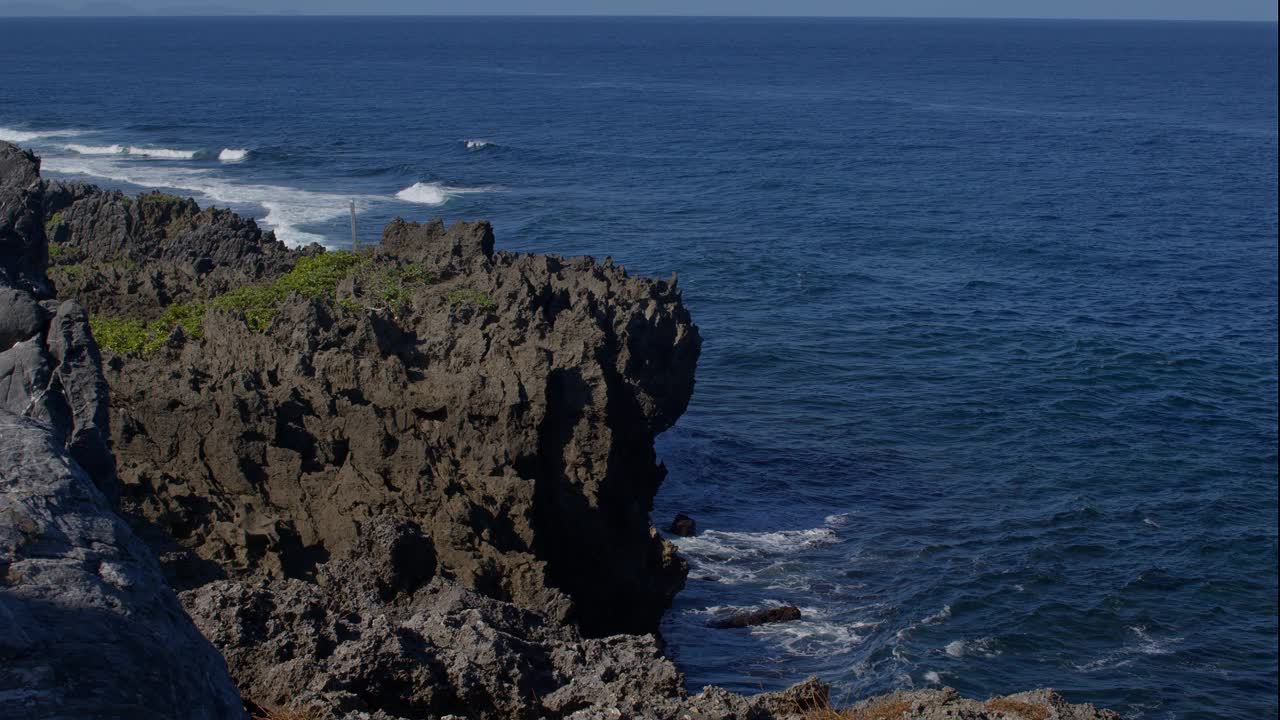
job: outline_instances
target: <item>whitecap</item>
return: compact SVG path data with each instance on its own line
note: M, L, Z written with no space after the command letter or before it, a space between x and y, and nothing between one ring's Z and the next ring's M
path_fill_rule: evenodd
M250 151L246 149L223 148L218 155L218 160L224 162L240 162L247 159Z
M1170 646L1181 642L1183 638L1177 637L1160 639L1154 638L1150 635L1146 626L1129 626L1129 630L1139 637L1139 645L1135 648L1138 653L1149 655L1167 655L1173 652Z
M824 518L824 524L829 527L842 527L848 525L851 519L853 513L849 512L829 515Z
M401 200L412 203L430 205L442 205L451 197L446 187L439 183L430 183L418 182L397 192L396 197Z
M494 145L491 141L480 139L470 139L465 141L465 147L469 150L480 150Z
M972 641L956 640L948 643L944 648L945 655L958 658L968 655L976 655L984 657L994 657L1000 654L999 650L995 648L995 639L990 637L983 637Z
M126 153L127 149L125 146L117 144L104 146L95 146L79 144L67 144L62 147L67 150L82 155L118 155Z
M174 160L187 160L194 159L197 155L198 151L163 148L153 148L134 146L127 147L127 154L131 156L159 159Z
M19 143L47 138L76 136L84 134L84 131L67 129L41 130L35 130L29 131L10 128L0 127L0 140Z
M481 188L465 188L448 186L437 182L418 182L397 192L395 197L400 200L412 203L436 206L443 204L455 196L485 191Z
M691 569L690 577L730 584L759 581L767 581L772 588L807 592L812 578L800 562L787 558L808 549L837 544L841 539L829 526L799 530L751 532L707 530L694 537L673 539L683 557L689 562Z
M691 538L679 538L674 541L683 553L722 555L732 557L745 557L794 552L810 548L839 543L838 535L830 528L822 527L802 530L792 530L761 532L746 532L709 530Z
M850 623L837 621L825 610L813 607L800 607L801 619L782 623L773 623L755 626L750 629L751 634L762 638L781 647L791 656L814 657L826 657L847 651L852 647L864 642L870 629L875 627L876 623L859 621ZM768 605L780 605L775 602Z
M930 625L939 623L951 618L952 614L951 605L944 605L944 607L939 611L922 619L919 624L926 625Z
M941 685L942 681L938 672L934 671L928 671L923 676L925 681L930 684Z
M1130 644L1090 662L1073 665L1076 669L1085 672L1092 672L1100 670L1111 670L1133 664L1142 655L1150 655L1159 656L1172 654L1174 651L1171 646L1179 643L1184 639L1180 637L1158 638L1151 637L1148 626L1138 625L1127 628L1138 638L1137 644Z
M315 242L324 244L327 238L300 230L299 226L323 222L342 217L349 212L349 203L354 199L358 210L379 199L367 196L351 196L309 191L283 186L232 183L218 177L208 170L152 164L129 163L115 158L97 158L86 157L74 159L46 158L43 168L49 172L96 177L142 187L192 192L206 201L225 204L262 207L267 213L261 221L275 231L277 238L291 246L300 246Z

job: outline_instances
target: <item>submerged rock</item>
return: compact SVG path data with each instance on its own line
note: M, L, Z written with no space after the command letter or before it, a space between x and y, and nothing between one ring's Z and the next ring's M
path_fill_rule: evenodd
M797 607L789 605L782 606L738 611L710 621L707 626L718 629L730 629L793 621L801 618L801 611Z
M696 535L697 531L695 521L690 517L682 513L678 513L675 517L669 527L669 532L680 537L692 537Z

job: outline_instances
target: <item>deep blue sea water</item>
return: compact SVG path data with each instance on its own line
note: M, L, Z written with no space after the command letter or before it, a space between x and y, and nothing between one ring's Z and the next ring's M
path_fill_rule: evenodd
M837 698L942 683L979 696L1045 685L1146 719L1277 716L1277 33L1275 24L774 20L396 19L0 20L0 136L43 151L48 175L87 178L111 186L173 189L262 218L289 242L348 243L347 202L356 200L366 242L393 216L492 219L501 248L613 257L633 271L667 276L675 270L706 340L694 402L658 447L671 473L655 507L659 524L680 510L695 516L704 533L679 543L694 569L663 630L692 688L714 682L740 690L775 689L815 673L837 684ZM806 614L799 623L736 632L704 628L715 608L794 601Z

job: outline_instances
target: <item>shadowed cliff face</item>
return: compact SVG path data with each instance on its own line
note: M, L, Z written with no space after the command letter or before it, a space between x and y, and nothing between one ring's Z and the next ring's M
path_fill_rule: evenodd
M334 298L286 297L261 331L237 311L207 311L201 339L178 333L145 357L107 353L106 375L112 390L112 445L118 461L125 509L146 522L178 587L255 573L310 578L317 563L354 545L372 518L398 515L420 524L432 538L442 574L486 595L577 622L588 635L652 631L684 578L685 566L649 524L648 511L665 471L654 462L653 437L678 419L690 399L700 340L676 289L666 282L632 278L621 268L584 259L496 254L488 224L396 223L389 225L382 245L358 258L358 269L339 281ZM269 282L318 249L291 252L234 215L155 194L136 199L58 184L44 202L59 256L50 274L61 295L77 297L93 315L153 319L170 303L201 303L244 284Z

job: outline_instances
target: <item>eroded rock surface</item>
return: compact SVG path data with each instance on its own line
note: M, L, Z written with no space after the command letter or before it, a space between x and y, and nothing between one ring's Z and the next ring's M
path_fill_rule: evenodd
M110 500L118 488L108 445L108 396L100 359L83 310L74 302L43 299L50 290L45 273L46 252L39 214L40 186L37 159L0 142L0 392L0 718L243 718L243 705L221 657L195 628L169 587L152 552L115 512Z
M198 327L176 326L142 350L95 352L76 303L11 301L14 312L0 326L0 359L19 349L0 397L17 404L58 391L46 414L70 419L48 441L93 461L88 440L109 430L124 515L155 552L197 627L220 650L244 698L263 713L294 708L316 719L525 718L625 718L735 720L786 718L826 702L826 686L813 679L784 692L747 698L714 687L692 697L652 631L685 577L685 565L649 523L648 511L665 471L655 460L652 438L677 420L689 401L700 341L674 283L634 278L609 262L499 253L487 223L391 223L379 247L363 252L353 270L325 292L274 298L271 308L220 305L214 300L237 288L264 286L318 258L319 248L290 249L232 213L153 193L133 199L80 184L40 180L34 159L0 143L0 243L15 251L0 270L34 298L73 298L101 319L153 321L181 302L197 313ZM225 691L224 675L178 664L173 681ZM189 638L176 607L156 637ZM111 385L109 418L102 410L101 376ZM192 717L161 706L155 717ZM105 583L117 576L111 569L94 571Z
M354 278L343 289L347 304L293 297L262 333L234 313L210 312L204 319L204 337L176 343L150 358L111 356L105 368L113 391L112 441L124 486L125 508L157 525L205 563L174 565L178 585L207 580L200 567L228 576L312 577L317 563L359 541L364 524L383 515L404 516L430 531L442 573L472 590L577 623L589 634L654 631L662 612L683 582L685 566L651 527L647 511L665 471L655 463L653 436L673 424L690 399L699 340L675 288L586 260L493 253L488 224L392 224L365 277L407 268L432 276L395 307L386 307ZM80 263L113 256L130 238L107 240L98 228L94 242L68 241L88 253ZM134 305L92 293L82 298L96 314L129 313ZM149 257L136 253L137 267L117 271L153 278ZM83 202L102 213L101 198L92 196L61 211L76 217Z
M1039 690L1005 696L997 696L985 701L963 698L952 688L898 692L862 701L845 710L845 715L852 720L888 718L909 718L913 720L952 720L959 717L968 720L1120 720L1120 716L1113 712L1099 709L1087 704L1071 704L1051 690Z
M83 469L63 450L61 438L47 425L0 410L0 586L0 718L188 718L206 720L244 717L243 707L221 657L191 623L164 578L152 553L117 515Z

